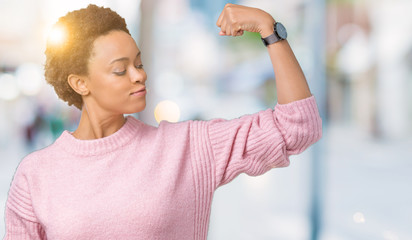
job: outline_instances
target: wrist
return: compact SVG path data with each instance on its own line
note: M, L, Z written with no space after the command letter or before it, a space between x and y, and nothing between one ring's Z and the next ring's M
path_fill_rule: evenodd
M267 23L262 26L260 32L259 32L261 36L261 38L264 38L269 36L274 33L274 27L273 27L276 22L272 17L271 20L267 22Z
M284 26L280 22L276 22L273 26L273 32L269 35L265 35L267 34L267 30L266 29L264 35L263 34L262 37L261 39L264 44L266 47L279 41L283 40L287 38L287 32ZM267 36L265 37L263 37L263 36Z
M260 32L261 38L265 38L271 35L272 33L273 35L273 27L271 28L265 29Z

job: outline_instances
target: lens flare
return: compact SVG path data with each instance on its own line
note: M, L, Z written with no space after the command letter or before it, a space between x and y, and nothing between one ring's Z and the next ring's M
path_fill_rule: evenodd
M49 43L55 45L61 45L64 41L66 37L66 32L64 27L62 26L54 26L51 30L49 34L48 39Z

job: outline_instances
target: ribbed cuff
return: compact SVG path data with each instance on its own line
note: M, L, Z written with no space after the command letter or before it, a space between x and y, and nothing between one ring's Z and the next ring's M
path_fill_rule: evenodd
M319 140L322 135L322 122L316 102L315 97L313 96L296 101L286 104L277 104L275 107L275 114L278 125L286 143L288 155L300 153L312 144Z
M5 210L6 230L5 240L38 240L47 239L46 234L40 223L34 222L23 218L17 214L11 209L7 206Z

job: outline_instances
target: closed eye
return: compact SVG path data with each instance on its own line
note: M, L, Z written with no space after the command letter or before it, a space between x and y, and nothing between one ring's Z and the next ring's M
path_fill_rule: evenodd
M126 74L127 70L125 70L121 72L114 72L114 74L118 76L122 76ZM135 66L136 68L141 69L143 68L143 64L142 64Z
M114 72L115 75L120 76L121 76L126 74L126 70L125 70L121 72Z

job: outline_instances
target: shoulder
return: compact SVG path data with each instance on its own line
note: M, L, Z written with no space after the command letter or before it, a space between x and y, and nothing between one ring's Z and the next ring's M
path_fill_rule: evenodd
M42 167L46 162L44 162L48 159L51 159L51 156L56 155L58 154L53 154L55 151L55 146L56 145L52 144L42 149L40 149L30 153L23 158L18 165L15 175L23 175L27 176L38 171L38 169Z
M178 135L189 131L190 130L191 122L192 124L193 120L184 121L180 122L170 122L168 121L164 120L160 122L158 128L159 133L176 134Z
M38 166L38 162L39 156L38 151L36 151L29 154L22 159L19 163L13 175L11 186L11 189L16 189L14 190L9 190L12 191L17 191L21 192L22 191L21 195L28 194L30 191L30 183L33 173L35 173Z
M158 125L159 126L154 126L146 123L132 116L128 116L128 121L130 121L130 125L132 129L139 133L139 134L146 137L160 135L166 135L170 134L174 135L177 133L181 133L190 128L190 123L193 120L178 122L171 122L164 120L161 121Z
M24 174L25 176L34 175L38 175L43 169L47 169L52 166L55 159L61 158L64 150L59 142L63 138L65 134L69 134L65 130L58 138L54 140L54 142L44 147L29 153L22 158L19 163L15 171L15 175L20 174Z

